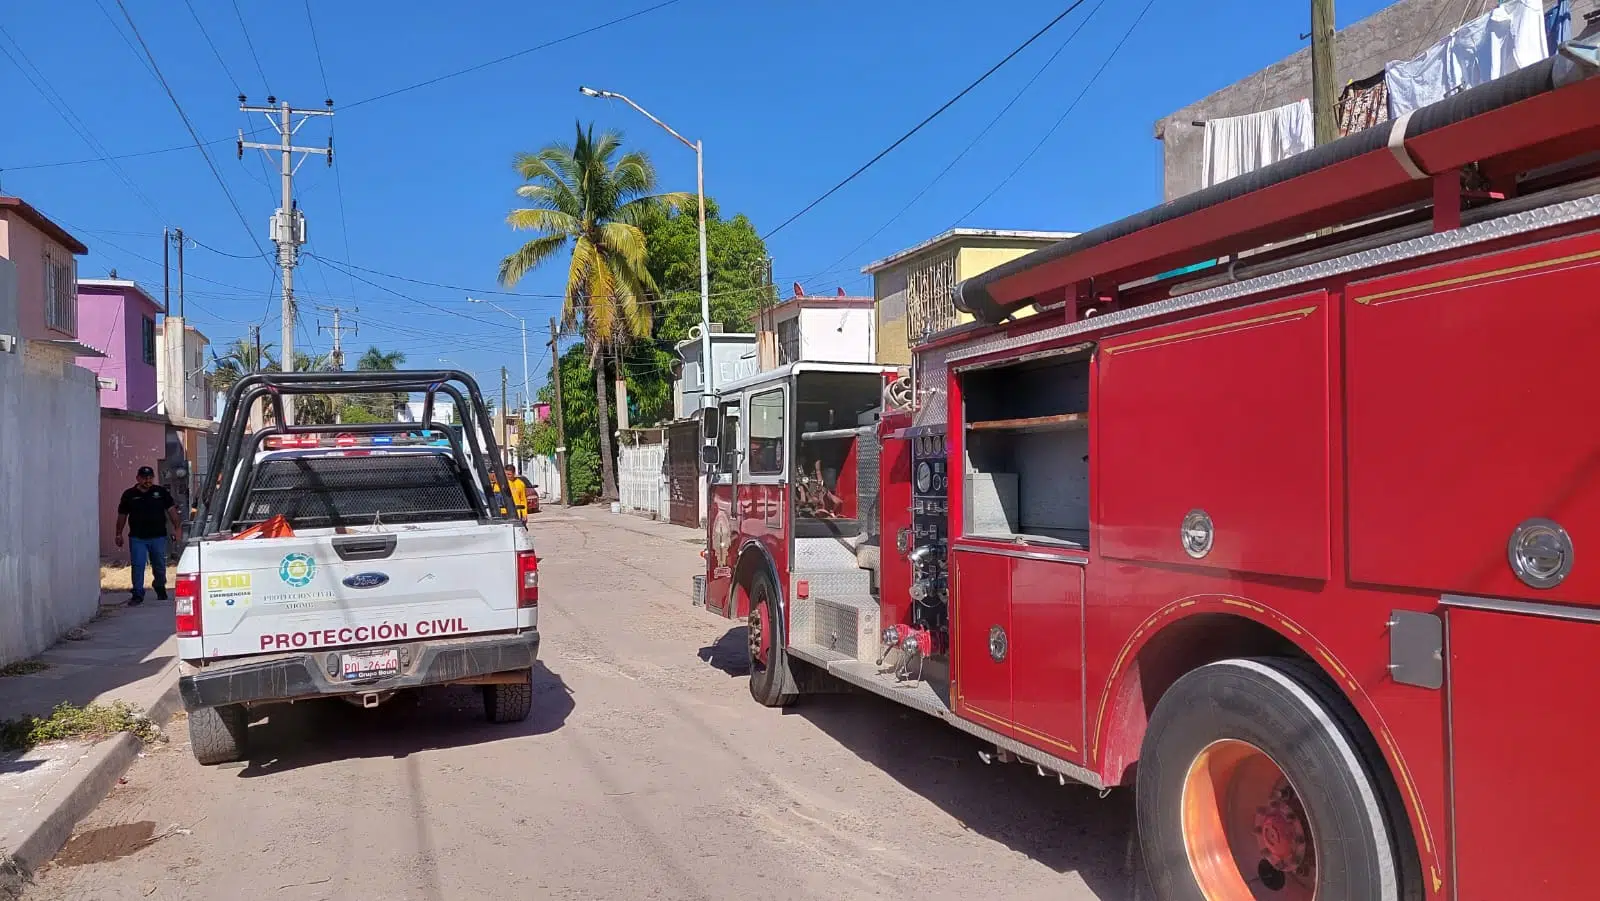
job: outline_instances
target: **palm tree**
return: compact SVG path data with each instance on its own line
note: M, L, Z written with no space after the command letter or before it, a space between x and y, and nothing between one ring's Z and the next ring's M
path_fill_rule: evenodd
M396 371L406 362L406 354L401 351L393 351L385 352L373 344L357 359L356 368L362 371ZM407 395L403 393L389 393L385 394L361 395L355 398L355 403L385 421L392 419L397 409L406 403Z
M406 354L401 351L382 352L377 346L369 346L368 350L358 359L356 369L363 371L396 371L406 360Z
M268 371L276 368L277 362L272 354L273 344L264 344L259 347L259 360L257 345L243 338L237 338L229 345L225 353L219 356L214 355L213 384L217 391L225 393L246 374L258 371Z
M538 234L500 263L499 281L508 288L570 246L571 252L562 315L563 329L580 329L595 377L603 498L617 497L607 378L607 362L633 339L648 336L652 324L647 299L656 289L647 269L645 236L637 223L644 212L658 203L677 208L691 201L685 193L654 194L657 174L647 156L639 151L620 153L621 134L610 130L597 137L578 122L574 144L552 143L535 154L518 153L513 166L526 183L517 190L532 206L512 211L506 219L511 228Z

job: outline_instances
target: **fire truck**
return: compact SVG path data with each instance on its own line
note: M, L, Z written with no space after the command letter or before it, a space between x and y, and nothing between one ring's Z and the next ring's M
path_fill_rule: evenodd
M1040 250L954 285L952 303L973 318L917 345L907 378L885 367L801 362L726 387L703 417L709 492L702 604L747 626L754 699L775 707L843 683L939 718L992 746L985 759L1021 762L1054 781L1132 788L1145 864L1161 900L1560 901L1600 897L1587 857L1600 795L1589 743L1600 715L1600 558L1600 488L1600 88L1594 48L1570 44L1549 60L1395 120Z

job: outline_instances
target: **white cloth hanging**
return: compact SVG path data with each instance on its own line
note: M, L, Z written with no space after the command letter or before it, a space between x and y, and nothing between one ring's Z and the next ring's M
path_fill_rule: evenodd
M1544 59L1548 54L1543 8L1540 0L1503 0L1494 10L1463 25L1410 60L1390 62L1385 68L1385 79L1388 90L1390 118L1395 118L1456 93L1487 82Z
M1314 146L1314 129L1310 101L1303 99L1294 103L1258 113L1205 121L1203 157L1202 187L1207 187L1305 151Z

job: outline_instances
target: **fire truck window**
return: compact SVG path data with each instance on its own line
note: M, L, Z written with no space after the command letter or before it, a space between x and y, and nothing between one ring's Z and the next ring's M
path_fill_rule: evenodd
M722 471L730 473L737 471L739 452L739 414L737 402L723 404L721 408L719 446L722 458Z
M1084 548L1088 547L1088 395L1089 373L1087 358L1033 362L966 373L961 377L965 420L963 489L965 518L963 533L969 536L1032 540Z
M784 394L781 388L752 396L749 402L749 447L748 468L751 475L780 475L783 471L785 420Z

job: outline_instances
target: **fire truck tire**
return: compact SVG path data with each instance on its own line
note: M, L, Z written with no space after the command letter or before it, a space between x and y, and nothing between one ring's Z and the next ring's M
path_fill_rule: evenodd
M783 707L791 705L798 696L792 691L793 681L784 637L782 633L776 589L769 575L762 569L751 575L748 591L750 602L750 614L747 622L750 664L749 688L754 699L766 707Z
M525 721L532 711L533 695L530 672L525 681L512 684L497 684L485 685L482 690L486 716L489 722L499 724Z
M1246 901L1266 897L1338 898L1344 901L1411 901L1421 889L1402 854L1411 844L1394 829L1385 774L1374 772L1371 761L1380 759L1361 730L1355 713L1321 675L1291 659L1224 659L1181 676L1162 697L1149 720L1137 772L1137 822L1144 855L1156 896L1163 901Z
M245 756L248 721L246 709L238 704L214 708L202 708L191 711L188 716L188 726L192 753L199 764L208 766L238 761Z

